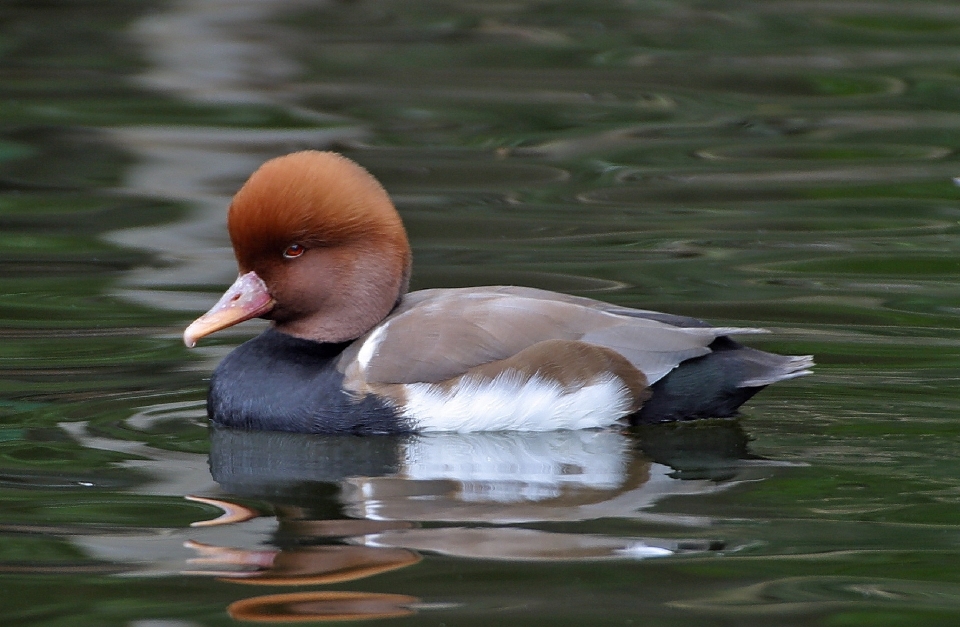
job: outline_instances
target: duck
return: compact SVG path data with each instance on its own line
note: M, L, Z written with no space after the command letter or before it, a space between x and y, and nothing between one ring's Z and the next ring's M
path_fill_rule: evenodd
M216 304L184 330L184 343L193 348L200 338L256 317L272 322L265 332L234 349L216 367L210 379L206 410L214 426L237 429L332 434L562 430L614 428L636 424L735 416L740 406L766 385L812 373L813 357L779 355L747 347L732 337L763 332L756 328L715 327L695 318L619 306L593 299L516 285L408 291L413 258L404 225L387 192L369 171L339 153L309 150L272 158L259 167L239 189L228 208L227 227L239 270L238 277Z

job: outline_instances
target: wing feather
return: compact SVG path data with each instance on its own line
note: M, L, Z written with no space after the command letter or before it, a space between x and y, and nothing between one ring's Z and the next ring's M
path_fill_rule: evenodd
M454 378L477 366L509 358L538 343L550 340L579 341L611 349L622 355L653 383L667 374L682 361L711 352L708 346L720 335L759 332L755 329L705 327L697 319L676 317L675 325L657 317L655 313L628 309L593 300L527 288L494 287L445 290L426 290L409 294L397 309L373 332L359 339L341 357L340 368L352 378L356 377L371 384L436 383ZM358 362L360 352L365 358Z

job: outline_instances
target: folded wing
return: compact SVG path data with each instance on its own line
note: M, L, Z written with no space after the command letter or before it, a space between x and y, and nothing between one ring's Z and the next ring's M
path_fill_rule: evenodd
M349 378L357 377L374 384L437 383L455 378L478 366L511 358L539 343L554 340L575 341L610 349L621 355L642 373L651 384L661 379L682 362L711 353L710 345L720 336L762 332L756 329L710 327L695 319L618 307L597 301L526 288L499 287L415 291L375 330L355 343L342 357L340 367Z

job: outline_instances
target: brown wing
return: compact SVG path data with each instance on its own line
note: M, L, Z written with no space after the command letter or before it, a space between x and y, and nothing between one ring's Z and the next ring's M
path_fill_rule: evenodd
M541 300L556 301L579 305L600 311L632 318L644 318L666 323L672 326L688 328L692 327L707 328L713 326L702 320L691 317L646 310L625 307L593 299L565 294L534 288L515 286L492 286L479 289L493 293ZM434 291L425 290L416 294Z
M495 288L417 291L407 296L401 306L376 329L356 342L341 356L340 369L371 383L436 383L454 378L477 366L509 358L538 343L553 340L579 341L611 349L622 355L652 383L662 377L682 361L711 352L708 346L717 336L744 330L707 327L679 327L656 320L617 313L622 309L592 300L521 288Z

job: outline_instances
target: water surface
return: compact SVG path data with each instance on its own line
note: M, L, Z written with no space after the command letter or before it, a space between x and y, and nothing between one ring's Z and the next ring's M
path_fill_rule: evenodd
M29 3L0 8L0 318L0 569L3 625L213 626L255 621L368 619L398 624L954 625L960 612L957 374L960 357L960 194L952 179L960 173L960 9L947 2L695 2L558 4L403 2L326 3L210 0L178 3ZM765 390L736 419L608 432L336 439L209 430L203 406L207 377L222 355L263 327L248 322L186 351L178 334L236 275L223 220L228 197L263 159L301 148L338 149L383 180L408 225L415 256L414 288L498 284L529 285L774 332L749 344L782 353L817 355L816 374Z

